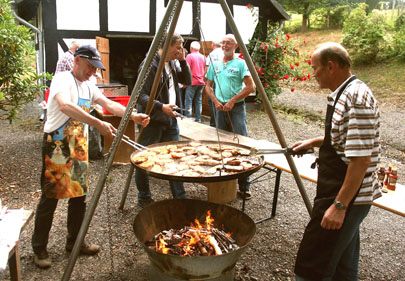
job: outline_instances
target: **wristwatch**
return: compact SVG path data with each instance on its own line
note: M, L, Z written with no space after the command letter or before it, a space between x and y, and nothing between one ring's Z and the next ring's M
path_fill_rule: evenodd
M341 210L346 210L347 208L344 204L339 201L338 201L335 199L333 203L335 205L336 209Z

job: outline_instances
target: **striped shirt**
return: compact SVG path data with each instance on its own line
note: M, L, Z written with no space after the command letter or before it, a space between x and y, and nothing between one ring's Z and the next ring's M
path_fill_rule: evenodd
M371 204L373 200L377 199L381 196L380 185L375 172L380 159L380 135L379 110L378 105L371 91L366 84L358 79L356 79L349 84L344 91L336 104L332 119L331 136L331 143L334 148L344 163L349 164L351 157L371 156L371 163L366 172L368 176L364 178L357 196L354 202L355 205L364 204ZM333 106L334 101L340 89L344 83L328 96L328 103Z

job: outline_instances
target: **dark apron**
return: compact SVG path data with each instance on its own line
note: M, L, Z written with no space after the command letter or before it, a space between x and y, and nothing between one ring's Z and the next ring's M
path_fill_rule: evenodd
M41 179L41 187L47 198L53 198L58 199L79 197L87 194L88 182L88 125L77 120L69 119L66 123L56 130L50 133L45 133L43 141L43 169ZM78 105L89 114L91 105L90 94L90 90L88 87L88 99L81 98L79 94L79 89L75 78L78 95Z
M321 227L321 222L325 212L332 204L343 184L346 174L347 166L337 154L331 143L331 132L332 118L335 108L337 102L349 83L356 79L354 75L343 85L337 95L333 106L328 104L325 123L325 135L323 143L320 148L318 163L318 177L316 195L310 221L307 226L297 254L295 269L295 273L300 276L312 280L322 280L325 270L327 269L341 230L327 230ZM350 208L354 200L352 200L346 212L350 212Z

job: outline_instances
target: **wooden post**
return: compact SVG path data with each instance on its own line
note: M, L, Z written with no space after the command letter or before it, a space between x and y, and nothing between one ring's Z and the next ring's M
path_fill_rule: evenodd
M202 183L203 185L207 187L207 200L211 202L224 204L232 201L236 199L237 191L237 179L232 180L219 182Z

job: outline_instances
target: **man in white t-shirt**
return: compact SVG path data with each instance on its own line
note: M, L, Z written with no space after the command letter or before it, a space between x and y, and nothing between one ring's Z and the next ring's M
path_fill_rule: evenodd
M41 268L51 267L51 261L47 251L48 237L52 225L53 215L57 205L58 199L69 199L68 206L67 224L68 234L65 248L68 252L72 250L83 220L86 207L85 199L88 187L88 125L93 126L104 136L112 137L116 129L109 123L96 118L89 114L91 104L95 103L100 105L114 115L123 116L126 108L120 104L107 99L89 78L96 73L97 68L105 69L101 61L98 51L89 44L76 49L74 61L73 70L59 73L54 76L51 85L47 108L47 118L44 128L44 136L42 146L42 161L41 186L42 194L37 207L34 232L32 238L32 245L34 253L34 263ZM93 255L99 253L99 245L83 243L80 249L81 254ZM134 122L143 126L147 126L150 119L148 115L131 113L131 118Z

